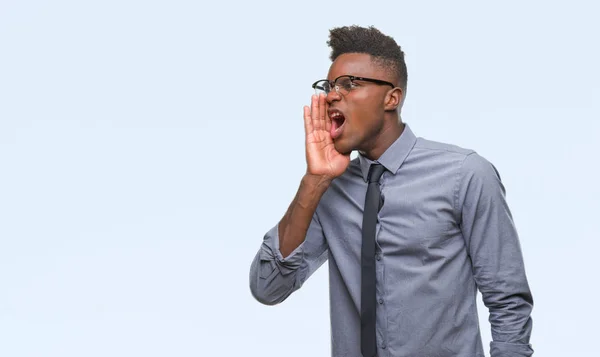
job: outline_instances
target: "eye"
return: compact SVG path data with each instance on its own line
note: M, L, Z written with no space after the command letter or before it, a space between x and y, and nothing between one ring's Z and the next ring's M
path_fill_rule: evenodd
M342 81L339 84L343 89L347 91L351 90L351 89L356 87L355 83L348 79L346 79Z

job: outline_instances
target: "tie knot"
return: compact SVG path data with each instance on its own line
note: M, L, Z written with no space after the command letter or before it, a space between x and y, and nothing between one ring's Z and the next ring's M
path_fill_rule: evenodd
M375 182L379 182L379 180L381 176L385 170L384 166L380 164L372 164L370 167L367 179L369 183Z

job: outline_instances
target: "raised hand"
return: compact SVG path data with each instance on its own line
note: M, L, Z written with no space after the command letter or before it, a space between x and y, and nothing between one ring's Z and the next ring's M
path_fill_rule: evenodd
M318 96L314 94L311 99L311 107L304 106L304 119L306 138L306 149L307 173L311 175L320 176L330 179L340 176L344 172L348 166L350 161L350 154L344 155L336 150L330 133L331 125L331 120L327 113L328 104L325 99L325 95L322 94Z

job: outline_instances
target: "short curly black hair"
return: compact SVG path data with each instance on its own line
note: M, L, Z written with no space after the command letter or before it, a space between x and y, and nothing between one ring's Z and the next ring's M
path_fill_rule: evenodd
M401 88L406 89L407 83L407 69L404 57L404 53L401 48L392 37L384 34L374 26L364 27L355 25L334 28L330 30L329 39L326 44L331 48L330 60L333 61L339 56L346 53L363 53L370 54L375 62L390 70L397 78L398 83Z

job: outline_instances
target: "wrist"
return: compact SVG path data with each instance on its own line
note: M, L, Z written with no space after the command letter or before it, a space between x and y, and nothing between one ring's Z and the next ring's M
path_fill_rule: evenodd
M333 180L333 178L323 175L319 175L311 174L307 172L303 177L302 180L302 184L305 185L312 187L318 188L319 187L328 187L329 185Z

